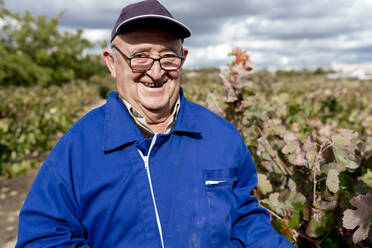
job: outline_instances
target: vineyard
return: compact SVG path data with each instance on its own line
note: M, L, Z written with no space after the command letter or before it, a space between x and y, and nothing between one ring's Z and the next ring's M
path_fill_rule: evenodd
M81 115L87 106L98 101L103 94L104 98L108 91L103 84L108 81L101 78L93 78L87 81L78 80L61 86L53 86L46 88L38 86L30 87L18 87L12 86L0 88L0 174L6 174L11 177L26 173L33 166L54 146L57 140Z

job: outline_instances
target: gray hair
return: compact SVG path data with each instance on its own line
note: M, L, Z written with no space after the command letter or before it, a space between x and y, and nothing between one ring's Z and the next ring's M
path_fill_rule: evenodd
M114 49L111 49L111 53L113 58L114 63L116 63L117 59L116 52L115 54Z

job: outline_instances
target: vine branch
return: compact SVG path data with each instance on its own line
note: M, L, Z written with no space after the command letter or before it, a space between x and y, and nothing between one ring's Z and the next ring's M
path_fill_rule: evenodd
M305 235L298 232L294 229L291 229L295 235L300 237L306 240L314 245L314 247L319 248L321 248L317 241L316 241ZM273 211L267 208L265 208L270 214L278 219L283 220L283 218L281 217Z
M277 152L273 149L272 148L266 137L266 134L257 126L255 126L258 131L262 137L263 137L268 149L269 149L271 154L274 154L274 160L278 166L281 171L285 174L292 176L292 173L283 161L282 161Z

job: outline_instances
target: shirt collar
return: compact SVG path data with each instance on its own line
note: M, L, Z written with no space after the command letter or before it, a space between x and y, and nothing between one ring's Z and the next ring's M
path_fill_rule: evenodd
M104 135L104 142L103 147L104 151L109 151L132 142L140 141L145 139L135 124L131 116L119 98L117 92L111 92L108 96L105 106ZM197 117L193 115L193 103L188 102L184 97L182 88L181 87L179 96L180 100L180 105L174 125L173 130L169 133L176 133L180 132L185 133L200 133Z
M122 97L123 96L118 95L127 109L129 113L135 122L137 126L141 131L143 135L147 138L147 137L151 137L155 135L155 133L150 127L147 123L145 117L127 101ZM180 96L178 96L178 98L173 108L172 115L171 113L171 118L168 122L165 130L165 134L169 133L173 128L180 108Z

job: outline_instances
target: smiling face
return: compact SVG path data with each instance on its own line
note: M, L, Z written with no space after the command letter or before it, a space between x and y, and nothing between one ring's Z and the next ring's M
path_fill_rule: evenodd
M161 68L158 61L154 62L152 68L143 72L132 71L129 64L129 60L123 57L117 50L113 49L112 51L105 50L103 54L105 62L110 70L111 74L116 80L117 89L120 95L135 108L142 113L149 122L160 122L168 118L178 97L180 86L181 74L181 70L170 71L166 71ZM142 29L118 35L114 40L113 44L129 57L148 57L157 58L171 56L181 56L182 52L182 44L181 40L164 31L155 29ZM188 49L184 49L184 57L186 58Z

